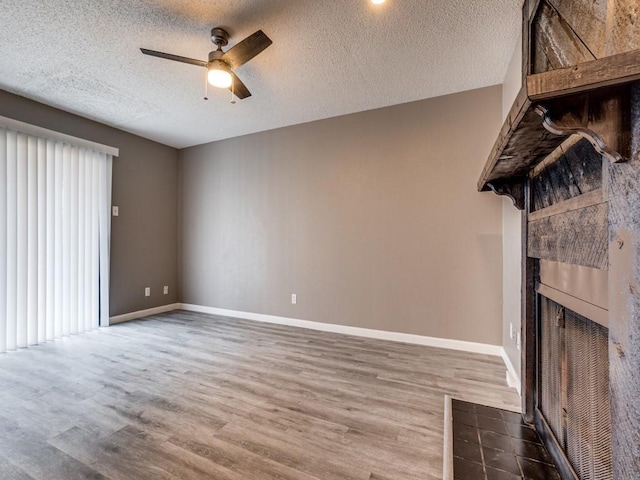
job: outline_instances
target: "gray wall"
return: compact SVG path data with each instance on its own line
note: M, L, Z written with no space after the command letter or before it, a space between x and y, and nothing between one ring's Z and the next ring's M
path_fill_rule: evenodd
M476 193L476 181L501 124L501 90L498 86L275 130L180 150L181 202L181 297L187 303L337 324L502 345L502 275L501 200L494 195ZM298 294L298 305L289 302L292 292Z
M120 216L112 219L111 270L111 291L110 312L112 316L177 302L177 233L178 227L177 196L178 153L175 149L0 90L0 115L119 148L120 156L113 161L113 204L120 206ZM144 286L152 287L152 296L144 298ZM170 286L170 295L162 295L162 285Z

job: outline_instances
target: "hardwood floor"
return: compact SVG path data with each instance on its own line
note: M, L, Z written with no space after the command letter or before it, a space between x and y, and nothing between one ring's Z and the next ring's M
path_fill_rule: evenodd
M382 341L178 311L11 353L0 355L0 479L177 479L404 480L442 478L443 394L503 408L518 409L518 396L505 385L505 366L497 357Z

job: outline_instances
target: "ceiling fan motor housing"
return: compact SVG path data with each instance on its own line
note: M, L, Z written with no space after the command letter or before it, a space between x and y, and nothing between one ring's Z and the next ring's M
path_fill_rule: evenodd
M229 35L227 31L222 28L214 27L211 31L211 41L220 48L228 44Z
M221 59L221 58L224 54L225 53L221 50L214 50L209 53L208 59L209 63L213 62L213 61Z

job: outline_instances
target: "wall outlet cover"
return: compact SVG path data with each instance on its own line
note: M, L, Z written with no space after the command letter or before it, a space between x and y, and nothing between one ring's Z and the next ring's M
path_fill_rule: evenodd
M292 294L291 297L291 303L293 304L297 304L297 296L296 294Z
M151 292L150 287L145 287L145 296L147 297L151 295Z

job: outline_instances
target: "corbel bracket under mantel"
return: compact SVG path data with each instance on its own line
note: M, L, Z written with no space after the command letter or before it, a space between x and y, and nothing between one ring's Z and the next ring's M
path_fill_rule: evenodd
M515 207L520 210L524 210L525 204L525 194L524 179L517 180L502 182L489 182L486 186L497 195L506 196L511 199Z
M553 121L551 112L541 104L534 107L535 112L542 117L542 125L546 130L554 135L563 136L577 135L588 140L597 152L609 159L613 163L624 162L628 160L615 150L611 149L599 135L589 128L585 127L569 125L562 125L557 121Z
M630 94L632 85L640 80L640 49L564 68L527 76L505 121L479 179L478 191L490 190L516 198L508 185L528 176L529 172L540 163L564 141L567 135L576 134L588 139L597 151L616 163L630 157L630 121L631 111Z

